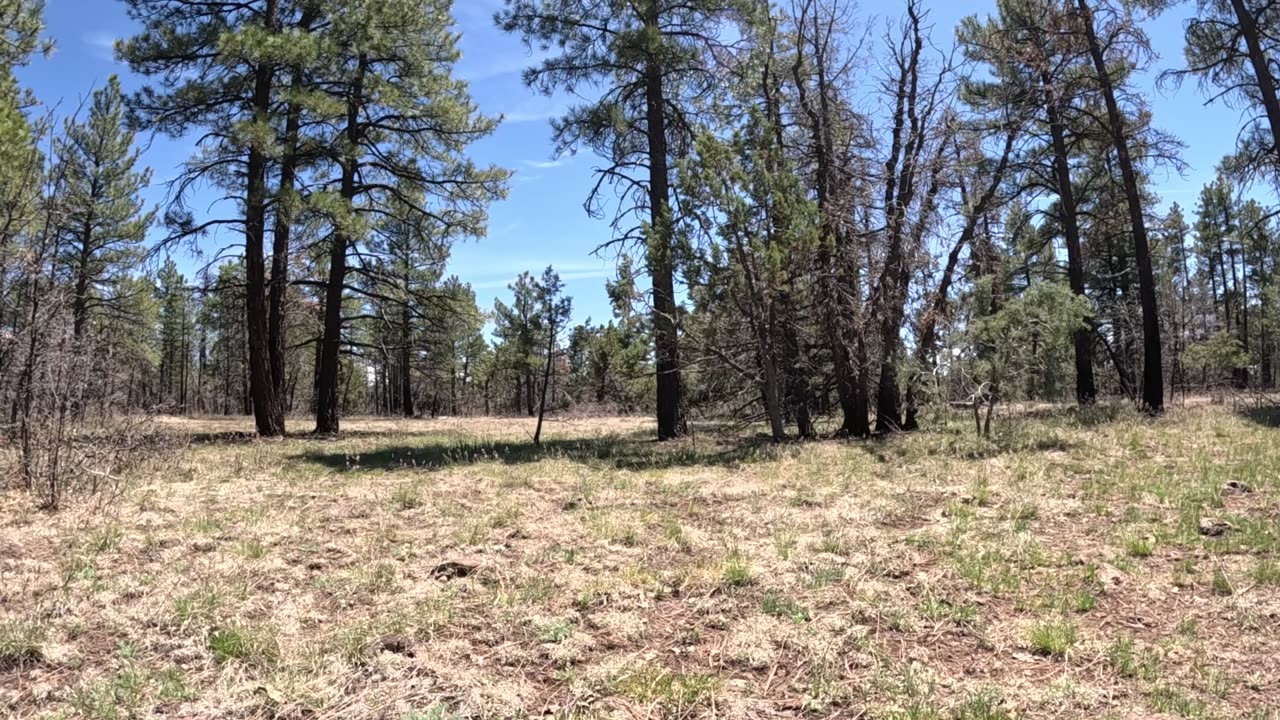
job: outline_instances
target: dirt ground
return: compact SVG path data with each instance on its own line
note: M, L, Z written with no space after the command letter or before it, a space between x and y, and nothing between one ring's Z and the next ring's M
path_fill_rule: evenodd
M1280 414L1195 406L1153 421L1111 408L1087 412L1045 407L997 417L994 440L977 439L964 413L926 418L923 432L886 440L769 445L750 433L700 427L691 440L658 445L644 419L555 420L542 449L531 447L531 420L348 420L342 438L255 441L244 419L162 420L163 431L185 448L134 473L118 497L84 498L56 514L40 512L22 493L0 494L0 716L19 718L614 718L1219 718L1280 719Z

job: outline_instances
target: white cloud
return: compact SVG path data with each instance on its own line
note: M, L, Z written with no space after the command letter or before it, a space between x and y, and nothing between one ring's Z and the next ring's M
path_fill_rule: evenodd
M612 271L605 269L561 271L558 265L553 265L561 279L566 282L574 281L612 278L614 275ZM482 280L470 283L472 288L477 290L492 289L504 289L516 281L518 274L502 279ZM541 273L541 269L545 268L545 264L535 264L529 267L529 272L538 277Z
M559 167L564 165L564 161L560 160L540 161L533 161L527 160L523 163L529 167L537 169L550 169Z
M114 35L100 31L89 31L81 34L81 41L90 48L93 55L99 59L114 61L114 45L117 39Z

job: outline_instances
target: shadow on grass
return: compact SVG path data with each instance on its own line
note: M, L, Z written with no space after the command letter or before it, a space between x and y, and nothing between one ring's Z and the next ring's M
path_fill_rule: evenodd
M1269 428L1280 428L1280 406L1271 406L1273 407L1249 408L1240 410L1239 415L1243 418L1258 425Z
M220 432L203 432L189 434L191 445L239 445L250 444L261 441L270 443L273 439L260 439L254 432L234 431L224 431ZM339 437L343 439L384 438L421 434L415 431L367 430L344 430ZM335 438L328 435L319 435L304 431L299 432L289 431L284 439L292 442L296 441L332 444Z
M337 471L385 471L407 469L429 470L491 462L515 465L538 462L545 459L562 459L594 466L633 470L664 469L679 467L733 467L745 463L776 458L780 448L763 437L720 439L710 442L693 440L670 443L613 435L587 439L551 439L538 447L527 441L463 441L448 443L426 441L418 444L393 444L366 452L338 452L317 450L296 455L290 459L319 465Z

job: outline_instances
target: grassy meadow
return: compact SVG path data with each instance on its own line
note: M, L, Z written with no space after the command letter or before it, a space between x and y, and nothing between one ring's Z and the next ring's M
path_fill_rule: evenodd
M542 449L531 447L531 420L349 420L340 439L252 440L246 420L164 420L163 430L186 448L135 472L116 496L84 499L57 514L42 513L21 493L0 494L0 716L15 718L339 718L413 720L465 718L856 718L987 720L1021 718L1280 718L1280 414L1204 406L1177 410L1154 422L1117 410L1028 409L998 416L993 440L978 439L964 413L927 419L924 432L885 440L768 445L749 432L700 427L691 440L659 445L644 419L556 420Z

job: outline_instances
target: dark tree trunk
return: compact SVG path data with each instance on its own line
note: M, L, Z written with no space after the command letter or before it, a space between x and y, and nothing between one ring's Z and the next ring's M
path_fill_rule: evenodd
M1272 135L1273 144L1272 153L1274 162L1280 160L1280 97L1278 97L1275 79L1271 72L1270 61L1262 47L1260 37L1260 31L1255 18L1246 5L1245 0L1230 0L1238 20L1240 33L1243 38L1255 73L1259 91Z
M269 298L268 328L271 374L277 404L283 416L287 389L286 369L287 337L285 313L285 303L288 280L291 229L295 214L295 189L297 177L301 108L296 100L289 102L279 172L279 187L276 199ZM294 66L290 83L290 91L297 94L303 87L303 74L301 66ZM304 17L301 25L304 31L310 27L310 17Z
M670 204L668 149L666 130L666 101L663 83L663 68L659 58L651 56L646 62L646 117L649 169L650 234L647 251L648 268L653 284L653 322L656 368L656 410L659 440L675 439L687 434L687 423L684 413L678 346L677 310L674 285L673 232ZM650 4L645 23L647 31L658 32L659 25L657 2Z
M415 415L414 400L412 390L411 365L411 352L410 309L407 303L402 307L401 322L401 339L399 379L400 404L404 417L411 418Z
M1072 293L1079 297L1085 297L1084 271L1076 202L1072 182L1066 140L1066 127L1061 115L1060 100L1055 92L1052 78L1045 72L1041 77L1045 100L1045 105L1051 133L1054 156L1054 167L1059 200L1060 212L1068 258L1068 277ZM1079 328L1073 334L1073 342L1076 377L1076 395L1079 405L1090 405L1096 402L1097 393L1092 360L1092 331L1088 328Z
M557 333L555 322L554 312L550 312L549 317L548 340L546 348L546 360L544 368L537 414L537 421L534 438L534 445L541 447L541 435L545 416L549 386L551 381L554 358L555 340Z
M1120 168L1129 211L1139 276L1139 287L1143 320L1143 344L1144 352L1142 402L1147 411L1154 414L1163 412L1164 405L1162 347L1154 275L1137 176L1130 155L1123 116L1117 102L1109 71L1094 28L1092 12L1086 0L1077 0L1089 47L1107 110L1109 130Z
M329 274L326 289L323 336L317 385L316 434L336 434L339 430L339 407L338 386L342 327L342 305L347 267L347 255L350 242L343 230L334 234L331 246ZM367 58L361 54L348 99L346 135L347 142L354 148L361 140L359 112L363 102L363 80L367 65ZM349 203L354 197L357 179L354 159L347 157L343 161L340 191L342 198Z
M247 163L247 184L245 214L246 317L250 392L257 430L261 436L277 437L285 435L284 407L278 400L273 374L272 345L268 321L269 313L266 282L265 237L267 194L266 182L268 158L265 149L255 146L250 147ZM275 69L269 61L261 61L255 70L253 109L258 121L266 122L270 114L272 89ZM276 30L278 0L267 0L264 13L267 32Z
M92 213L86 218L81 231L79 261L76 273L75 294L73 300L73 336L78 346L83 340L88 317L89 291L90 282L89 271L93 223Z

